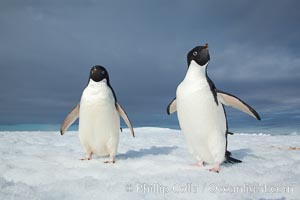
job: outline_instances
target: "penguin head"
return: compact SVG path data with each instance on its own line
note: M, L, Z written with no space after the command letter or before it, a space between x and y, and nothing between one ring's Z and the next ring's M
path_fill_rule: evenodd
M109 81L109 76L107 71L104 67L99 65L96 65L92 67L90 71L90 75L89 78L96 82L99 82L105 79L108 81Z
M210 57L208 49L208 44L205 44L205 46L197 46L188 52L187 57L188 67L193 59L198 65L203 66L210 60Z

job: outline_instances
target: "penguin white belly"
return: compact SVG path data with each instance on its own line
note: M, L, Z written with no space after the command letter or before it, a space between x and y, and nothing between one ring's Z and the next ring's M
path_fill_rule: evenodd
M183 81L178 87L176 92L178 120L181 128L185 136L188 146L190 152L197 160L201 160L208 163L220 163L224 160L226 140L225 136L226 128L226 120L224 111L221 102L217 106L212 93L208 84L202 82L194 83L190 83L187 81Z
M115 101L112 93L110 89L106 84L102 83L96 83L94 82L92 86L89 85L84 91L82 95L80 105L79 128L79 135L80 141L85 150L88 155L93 153L99 156L110 155L114 156L116 154L118 145L119 138L120 124L120 118L115 106Z

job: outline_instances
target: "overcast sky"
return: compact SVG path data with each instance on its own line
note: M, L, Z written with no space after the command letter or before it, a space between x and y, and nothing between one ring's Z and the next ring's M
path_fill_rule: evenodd
M176 88L184 76L187 68L186 55L189 50L198 45L209 44L211 60L208 70L209 75L219 89L235 94L253 106L262 115L267 116L271 113L284 113L299 116L300 98L300 2L296 0L273 0L255 1L251 0L225 1L174 0L98 1L94 0L70 1L63 0L49 1L29 1L1 0L0 5L0 120L0 124L31 123L60 123L73 106L79 101L82 91L86 85L90 68L96 64L105 66L109 72L112 85L120 102L133 120L141 119L156 122L155 116L164 116L169 102L175 95Z

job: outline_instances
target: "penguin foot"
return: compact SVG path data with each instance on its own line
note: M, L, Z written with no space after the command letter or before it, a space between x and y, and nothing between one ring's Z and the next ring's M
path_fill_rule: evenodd
M204 167L204 162L203 161L199 161L196 163L190 165L193 166L201 168Z
M81 160L91 160L92 158L93 153L89 151L86 151L85 154L86 156L85 157L80 159Z
M216 164L213 168L209 169L209 171L219 173L220 171L220 165L221 164L217 163Z
M213 168L209 169L209 171L219 173L220 169L216 168Z
M115 160L111 161L112 160L107 160L109 161L104 161L105 164L111 163L114 164L115 162Z
M114 164L115 162L115 156L110 156L109 160L108 160L103 163L107 163L105 164L110 163Z
M80 158L80 160L91 160L93 158L89 157L83 157L85 158Z

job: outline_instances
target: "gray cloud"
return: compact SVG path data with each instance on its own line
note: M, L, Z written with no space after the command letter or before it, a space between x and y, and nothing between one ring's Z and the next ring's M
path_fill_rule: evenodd
M88 73L91 66L97 64L107 67L111 76L111 81L120 101L136 121L141 116L155 123L151 116L164 116L166 106L175 94L176 86L183 79L186 68L186 53L195 46L209 43L212 60L209 66L209 74L219 88L242 97L262 112L269 113L275 108L281 111L299 108L299 91L297 87L300 83L299 57L300 43L298 37L300 33L299 1L270 1L256 2L243 0L238 2L198 1L186 1L27 1L0 1L0 68L1 72L0 89L1 112L0 123L59 123L72 106L78 101L87 81ZM148 119L144 113L149 113Z

